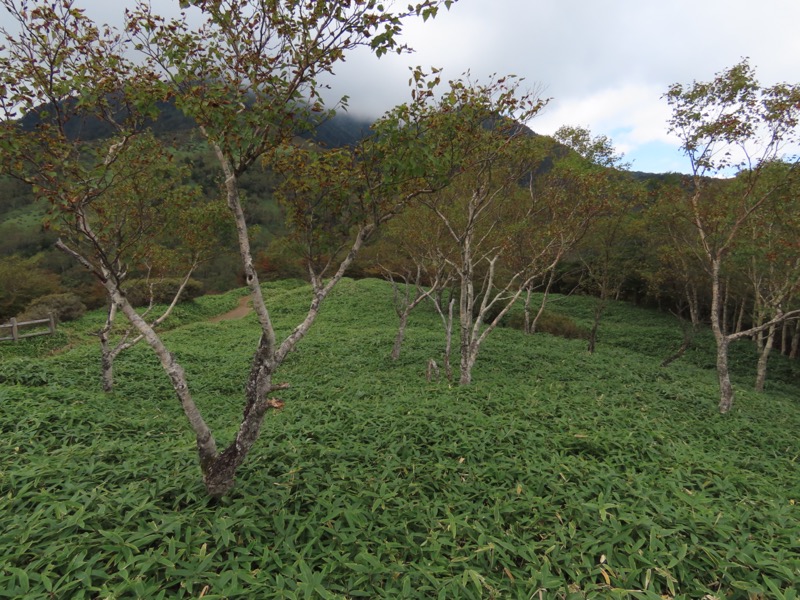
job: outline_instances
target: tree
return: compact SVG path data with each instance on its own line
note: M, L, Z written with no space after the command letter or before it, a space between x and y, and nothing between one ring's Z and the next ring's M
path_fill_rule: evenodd
M128 276L143 267L150 275L176 269L175 257L185 251L188 255L180 268L185 284L204 251L212 244L209 227L214 212L197 205L197 193L181 183L187 174L176 167L170 152L145 129L159 96L155 76L123 58L124 41L110 30L100 30L69 2L33 7L7 0L2 4L20 25L19 35L3 32L9 44L8 55L2 59L3 119L0 141L10 157L3 168L15 178L33 186L34 194L51 202L51 215L46 225L61 235L55 246L89 269L104 284L110 302L107 319L100 332L102 383L106 391L113 389L113 363L118 354L142 339L125 334L113 345L110 337L119 303L113 300L114 292L124 296ZM84 138L84 124L97 124L110 132L109 142ZM169 309L151 323L152 328L164 322L184 288L180 286ZM167 249L165 238L183 237L180 249Z
M800 173L786 174L793 166L780 161L766 166L758 187L772 189L776 181L780 183L773 191L774 199L750 219L743 231L742 240L733 251L733 259L737 261L746 277L752 307L751 324L758 327L771 322L767 328L757 331L754 336L759 353L755 385L756 391L763 391L766 379L768 360L775 343L780 323L776 318L792 306L800 289L800 210L798 203L800 187Z
M178 275L172 294L159 294L159 301L168 303L156 318L150 320L151 327L156 328L164 323L182 297L197 266L209 257L219 239L219 229L222 216L219 203L203 201L198 189L184 184L187 169L177 167L171 154L148 133L144 132L131 140L128 152L135 156L146 156L148 161L117 161L112 173L113 181L104 193L85 207L83 218L88 221L95 236L95 240L103 249L119 280L118 284L132 304L138 305L134 297L143 293L148 306L141 316L150 319L155 307L156 291L167 277ZM101 347L102 388L107 392L114 390L113 366L117 356L140 342L144 335L134 335L130 328L124 330L114 339L118 304L109 301L106 322L97 333ZM65 227L63 231L70 253L80 253L82 263L93 262L88 258L93 253L86 236L76 227ZM98 271L99 267L96 263L91 270ZM133 289L134 284L145 290Z
M17 107L28 113L45 104L58 115L68 106L112 117L121 113L124 119L108 119L115 125L116 140L105 149L105 159L92 162L91 187L78 190L69 185L53 186L51 194L57 209L70 213L75 205L83 207L104 193L108 167L122 157L133 135L151 113L154 99L174 98L177 106L194 120L216 156L224 182L224 197L236 228L242 265L262 332L245 389L245 408L235 439L222 451L194 402L183 368L151 325L128 302L119 283L119 276L92 230L80 219L82 233L101 257L94 272L120 310L154 350L170 380L196 438L201 470L207 491L213 497L223 496L233 488L236 471L257 439L266 412L283 404L269 394L289 385L272 382L276 369L310 328L323 301L382 217L363 223L329 281L315 285L307 317L279 344L255 269L238 180L256 160L270 160L322 106L317 80L321 74L331 72L350 49L368 45L376 54L407 49L397 41L406 17L434 17L440 6L450 7L452 1L425 0L400 12L373 1L332 0L309 3L304 0L211 0L194 2L202 21L198 28L190 25L185 15L167 21L143 3L128 15L127 33L123 36L106 27L99 29L67 0L29 10L12 0L3 0L4 5L30 35L19 40L7 35L12 51L3 61L4 108L7 115L2 143L24 161L28 158L26 141L19 133L19 128L8 120ZM53 183L65 173L69 182L88 180L75 174L80 162L73 149L55 139L43 147L50 157L42 170ZM131 39L147 59L133 64L126 41ZM47 140L52 126L44 119L39 140ZM122 112L111 102L122 102Z
M588 343L588 352L594 353L600 322L611 298L617 298L627 277L631 274L637 259L634 229L636 224L633 209L642 200L639 188L631 178L620 171L628 168L630 164L623 162L623 155L616 154L612 141L606 136L593 136L586 128L563 126L553 135L555 139L573 150L589 163L586 168L593 178L592 192L598 196L596 217L577 249L578 256L585 276L586 286L597 296Z
M761 87L746 59L720 74L709 82L694 82L688 86L673 84L665 95L672 112L670 131L678 136L690 163L692 174L684 209L695 228L697 253L709 278L711 290L710 318L717 349L716 364L720 390L719 411L727 414L735 400L728 369L728 348L731 341L765 330L793 314L782 312L774 319L749 330L727 333L722 320L724 267L749 222L775 200L777 192L788 183L786 177L766 187L758 186L767 167L798 139L798 117L800 113L800 86L782 83L769 87ZM707 178L725 173L732 169L738 171L738 184L727 192L718 193L718 183ZM798 167L795 159L785 173L788 178Z
M564 125L557 130L553 136L555 140L581 155L587 161L597 166L620 170L628 170L631 164L624 161L624 154L617 154L612 141L608 136L602 135L592 136L591 131L585 127Z
M676 181L669 180L656 183L650 191L652 199L644 214L645 236L648 242L640 269L648 286L648 292L657 299L660 307L665 300L670 309L676 311L679 318L683 319L688 311L692 331L700 327L702 308L706 303L702 301L701 292L706 286L706 275L694 249L696 236L696 230L682 205L685 195L682 185L682 175Z
M439 221L423 218L424 207L416 206L407 209L384 229L373 253L381 275L391 282L393 290L393 302L399 323L391 353L392 360L399 360L409 317L412 311L426 300L436 302L439 292L450 284L453 275L444 257L439 253L437 240L444 234ZM446 351L445 356L446 372L449 358Z
M460 349L460 384L471 383L473 369L483 343L531 283L548 274L581 236L597 211L599 192L594 180L568 160L543 175L542 171L551 150L549 143L533 134L522 124L534 116L547 102L532 93L520 93L518 80L503 77L486 86L474 86L463 80L451 81L450 88L432 106L432 126L424 139L430 147L428 154L436 164L446 164L455 175L452 184L439 192L421 199L419 203L428 210L406 215L407 227L429 231L431 226L425 223L432 217L442 235L430 236L424 252L417 251L417 263L429 256L440 257L454 274L457 290ZM441 300L436 306L448 331L450 322Z
M534 208L520 197L525 190L518 184L531 174L536 155L533 151L533 138L522 124L534 116L547 102L530 93L520 94L518 80L504 78L482 86L475 86L464 80L450 81L450 87L432 107L435 124L429 133L430 154L457 174L456 181L443 190L421 201L433 218L438 220L444 233L437 250L454 272L459 290L460 384L471 383L472 373L481 345L519 296L530 275L527 266L541 257L532 257L526 266L508 274L500 272L500 259L507 251L516 230L533 217Z

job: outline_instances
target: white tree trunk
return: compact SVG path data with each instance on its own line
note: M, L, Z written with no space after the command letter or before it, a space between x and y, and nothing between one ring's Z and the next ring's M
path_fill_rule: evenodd
M720 262L719 258L713 258L711 271L712 281L711 324L717 349L716 358L716 365L720 392L719 409L720 413L725 414L730 411L734 400L734 393L729 374L728 361L729 337L725 334L722 323L721 306L723 302L720 286Z
M764 389L767 373L768 359L774 344L776 329L776 325L772 325L768 330L759 357L757 365L757 373L755 385L755 391L762 392Z
M452 339L453 319L455 302L455 298L451 297L448 304L448 313L445 328L446 340L445 338L444 360L445 370L448 381L452 381L453 375L451 356L452 352Z

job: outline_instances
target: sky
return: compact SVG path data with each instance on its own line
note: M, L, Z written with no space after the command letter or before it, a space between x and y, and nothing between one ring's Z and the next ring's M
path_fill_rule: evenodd
M408 21L402 40L416 50L412 55L386 55L379 60L366 50L351 53L330 81L330 99L349 95L349 112L360 117L377 117L393 106L409 100L409 66L441 67L443 80L456 79L468 70L472 80L486 83L491 75L513 74L524 78L523 86L551 99L546 109L527 124L537 133L551 134L564 124L589 128L593 135L607 135L634 170L650 172L688 172L689 165L676 140L666 132L670 110L662 96L671 84L706 80L748 57L761 83L800 82L800 0L457 0L448 12L442 9L437 19ZM120 24L126 0L77 0L95 19ZM176 13L177 0L152 0L157 10ZM396 0L402 7L414 0Z
M442 12L437 19L408 25L404 38L416 51L413 55L375 58L364 52L352 57L338 71L333 89L350 95L350 113L370 115L408 99L408 66L442 67L445 80L458 77L469 68L471 77L485 82L491 74L513 74L525 78L524 85L552 99L544 111L527 124L537 133L551 134L563 125L585 126L595 135L606 134L635 170L650 172L688 172L689 165L676 139L666 133L670 110L662 96L671 84L706 80L748 57L761 83L800 82L800 0L460 0L447 12Z

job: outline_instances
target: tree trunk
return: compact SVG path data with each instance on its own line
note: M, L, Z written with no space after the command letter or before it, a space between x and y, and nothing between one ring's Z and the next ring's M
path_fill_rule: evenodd
M203 471L204 484L210 496L220 498L228 494L234 487L236 473L257 440L267 411L269 408L281 409L284 403L278 399L265 397L274 389L285 389L286 385L271 386L270 366L264 363L257 351L252 371L246 387L246 403L242 420L235 439L223 452L219 453Z
M597 302L595 306L593 324L590 333L587 350L590 354L594 353L596 346L597 335L602 317L605 311L607 304L607 300L601 297Z
M195 434L201 469L204 474L217 456L216 443L212 434L205 422L190 393L185 373L182 367L168 350L161 339L151 327L119 292L111 281L107 281L106 286L111 296L112 301L116 303L134 327L141 332L147 342L155 352L164 370L168 375L183 410Z
M776 330L776 326L774 325L769 328L762 348L757 365L757 373L755 385L755 391L762 392L764 389L766 379L768 362L769 356L773 347Z
M557 262L554 262L551 268L547 284L543 293L542 300L535 316L530 323L530 328L527 332L530 334L535 334L538 323L546 307L551 289L555 279L556 266Z
M113 373L113 364L117 354L110 345L110 333L116 317L117 307L115 303L110 302L107 312L107 318L104 325L97 334L100 342L101 350L101 378L102 388L104 392L109 393L113 391L114 382Z
M738 312L738 315L735 328L735 332L742 331L746 305L746 300L743 299L741 303L740 308Z
M475 293L473 280L474 270L472 251L472 230L468 229L461 243L461 262L459 274L460 282L459 314L460 334L460 385L468 385L471 381L471 371L477 356L477 348L473 349L475 318L473 314L475 302ZM474 208L470 203L470 218ZM480 315L476 318L480 320Z
M696 334L696 326L687 323L678 313L677 315L680 320L683 336L683 340L679 349L673 354L663 360L660 366L662 367L666 367L683 356L691 345Z
M114 358L108 345L108 340L101 340L101 366L102 388L104 392L109 393L113 391L114 382L113 371Z
M472 380L472 370L477 359L478 351L478 346L473 343L468 344L465 346L462 342L460 369L460 376L459 385L469 385Z
M759 330L753 335L753 340L760 354L763 350L765 345L766 338L763 330ZM764 324L765 320L769 320L763 312L759 311L759 312L754 318L754 324L759 326Z
M722 309L722 315L720 319L720 324L723 334L726 334L730 332L729 322L729 286L727 280L722 288L722 299L721 303Z
M790 347L790 339L791 321L785 321L782 326L781 331L781 336L780 353L783 354L788 355Z
M526 334L532 334L531 328L530 307L531 298L532 294L532 285L526 289L526 292L524 306L524 320L523 329Z
M427 298L439 290L442 283L442 275L438 272L428 291L424 291L422 285L422 267L418 264L413 284L415 291L415 297L411 299L409 289L412 285L410 276L403 277L404 283L404 293L401 298L398 284L387 270L393 289L395 311L400 320L391 355L392 360L398 360L400 356L408 319L412 311Z
M445 371L448 381L452 381L453 377L452 362L451 363L452 340L452 331L454 307L455 303L455 298L451 296L448 305L448 315L445 328L446 332L446 337L444 355L444 359Z
M691 285L691 289L687 286L686 292L692 326L696 328L700 325L699 304L697 294L697 290Z
M126 332L113 348L110 343L110 335L116 320L118 306L110 300L105 324L98 333L101 347L101 378L103 390L109 393L113 391L114 382L113 367L116 358L123 352L138 344L144 337L142 333L133 339L129 340L130 331ZM188 271L173 298L170 304L160 317L150 323L150 327L154 330L167 319L177 304L195 268L196 262ZM154 306L153 284L151 282L150 287L149 307L141 316L143 320Z
M800 319L795 321L795 329L791 344L790 357L792 359L796 359L798 356L798 352L800 349Z
M448 381L452 381L453 375L451 361L452 337L453 321L455 298L454 291L450 289L447 314L444 313L443 304L444 289L440 289L431 299L438 314L442 322L445 333L444 362L445 372Z
M734 394L729 374L728 365L728 342L727 338L723 336L722 340L718 340L717 345L717 359L716 363L720 390L720 395L719 410L721 414L725 414L730 411L734 400Z
M400 356L403 341L408 319L409 313L408 311L403 311L400 315L400 320L397 333L394 342L391 354L392 360L398 360Z
M730 411L734 401L734 393L730 379L728 364L729 337L724 332L720 311L722 303L719 275L720 262L719 258L713 258L711 271L712 279L711 324L717 348L716 364L720 393L719 409L720 413L725 414Z
M473 349L472 310L472 302L465 302L463 299L464 291L462 285L462 299L460 305L460 377L459 381L460 385L468 385L471 381L471 371L477 356L477 349Z

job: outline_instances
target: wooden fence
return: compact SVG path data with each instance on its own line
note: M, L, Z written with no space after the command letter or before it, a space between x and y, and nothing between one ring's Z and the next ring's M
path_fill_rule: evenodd
M10 340L17 341L23 338L45 335L51 335L55 333L56 329L55 319L52 312L47 319L34 320L30 321L22 321L18 322L15 318L11 318L9 323L0 324L0 332L6 329L10 329L12 335L8 336L0 337L0 341ZM46 324L48 329L45 331L35 331L24 333L20 333L20 328Z

